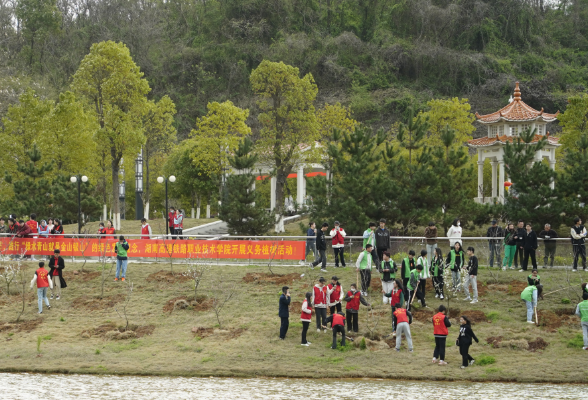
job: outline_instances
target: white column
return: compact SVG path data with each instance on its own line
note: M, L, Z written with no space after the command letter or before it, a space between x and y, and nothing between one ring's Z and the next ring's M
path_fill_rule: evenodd
M271 177L270 182L270 195L271 193L270 202L270 210L274 210L276 206L276 181L277 183L276 177Z
M497 179L497 169L498 163L497 161L493 161L491 162L492 170L492 197L495 198L498 196Z
M499 201L504 204L505 190L504 184L505 182L505 175L504 162L505 161L501 160L498 162L499 178Z
M297 200L298 207L302 207L304 202L304 184L305 186L304 177L304 166L299 166L297 174L297 197L296 202Z
M256 188L256 183L254 180L253 183L250 190L252 191L250 192L254 192ZM252 202L252 205L255 206L255 202L256 201Z
M478 163L477 161L478 167L478 199L481 201L483 197L483 170L484 162L482 152L481 150L478 150Z

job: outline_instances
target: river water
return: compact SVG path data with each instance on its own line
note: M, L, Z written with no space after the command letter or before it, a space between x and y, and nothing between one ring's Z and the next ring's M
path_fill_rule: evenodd
M137 400L164 399L308 399L313 398L322 400L373 399L441 399L445 400L464 399L470 400L487 399L497 400L532 399L588 399L588 386L584 385L451 382L434 382L375 380L262 379L144 377L128 376L66 375L55 374L47 375L22 373L14 374L0 373L0 399L18 400L23 399L61 400L76 399L114 399Z

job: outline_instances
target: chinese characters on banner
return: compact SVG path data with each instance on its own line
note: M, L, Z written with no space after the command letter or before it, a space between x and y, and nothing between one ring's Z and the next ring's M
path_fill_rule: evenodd
M128 257L171 258L254 259L300 260L305 258L305 241L273 241L229 240L225 241L217 240L166 240L156 239L152 240L134 239L128 239L129 246ZM4 255L20 254L33 255L52 255L55 249L59 249L62 256L86 256L90 257L107 256L114 256L114 248L118 240L114 239L74 238L25 239L6 237L1 237L0 242L0 253Z

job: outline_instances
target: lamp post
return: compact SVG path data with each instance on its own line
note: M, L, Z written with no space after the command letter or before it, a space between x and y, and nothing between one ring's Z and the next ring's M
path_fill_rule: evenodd
M165 210L166 220L166 237L169 233L169 217L168 196L168 181L172 183L176 181L176 176L172 175L168 177L163 177L161 176L157 178L157 182L161 184L165 181Z
M81 176L81 179L78 174L78 176L73 176L69 179L72 183L76 183L77 181L78 195L78 234L82 233L81 232L81 182L82 182L86 183L88 180L87 176Z
M143 194L143 166L142 149L136 160L136 172L135 176L136 180L135 184L136 202L135 208L136 214L136 220L141 220L144 216L142 196Z

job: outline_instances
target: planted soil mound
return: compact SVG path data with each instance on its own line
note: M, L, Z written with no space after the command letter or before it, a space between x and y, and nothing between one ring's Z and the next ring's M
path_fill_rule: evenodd
M92 280L96 278L102 274L100 272L82 271L64 271L63 276L66 281L72 280L78 282L87 282Z
M72 301L72 307L75 309L82 309L90 311L96 311L114 307L115 305L124 300L125 296L122 294L115 295L107 296L101 299L96 297L85 296L85 295L77 298Z
M488 322L486 315L482 312L478 310L472 310L468 311L464 311L461 315L465 315L466 316L470 319L473 324L483 322Z
M432 317L436 314L433 310L429 309L412 309L411 313L412 313L414 319L421 322L431 322Z
M509 285L501 284L488 284L487 289L493 291L497 291L508 292Z
M295 281L301 279L300 274L296 273L288 274L280 274L258 273L247 273L243 278L243 282L250 283L265 284L270 283L278 285L286 285L291 284Z
M292 312L301 312L301 309L302 303L298 301L294 301L296 302L291 302L289 306L289 311Z
M170 271L166 271L162 270L155 273L149 275L146 279L149 282L158 282L173 283L184 282L192 280L192 278L188 276L178 273L173 273Z
M20 332L30 332L37 328L43 321L43 318L37 318L37 319L25 321L13 322L10 323L6 322L0 322L0 332L6 332L13 331Z
M198 296L194 301L194 297L178 296L167 301L163 308L163 312L170 313L175 310L176 311L189 308L190 306L195 311L206 311L212 308L213 300L205 296ZM183 307L186 303L189 307Z
M537 310L537 314L539 321L539 326L545 327L549 329L553 330L557 329L562 326L563 322L563 318L559 316L553 312L548 310Z
M450 319L457 318L459 318L462 314L460 310L461 309L454 308L450 308L448 314L447 314Z
M224 340L228 340L236 338L242 335L246 330L241 328L235 329L229 329L227 330L223 329L219 329L199 327L195 327L190 331L197 337L203 338L210 337L214 337L219 338Z
M524 289L529 285L526 281L511 281L508 287L507 293L510 295L520 295Z
M554 313L560 316L576 315L575 314L575 309L573 308L560 308L554 310Z
M535 341L532 341L528 342L529 347L529 351L536 352L534 351L543 350L550 344L546 342L544 342L546 341L539 337L537 337Z
M494 337L488 337L486 340L488 344L495 348L499 347L500 343L502 342L503 338L502 336L498 336Z
M107 323L109 324L104 324L92 329L83 331L81 336L84 338L89 338L93 336L100 337L104 337L111 340L121 340L133 338L139 338L145 336L151 335L155 329L154 325L139 326L135 325L129 325L129 327L126 331L124 327L118 327L113 323Z

